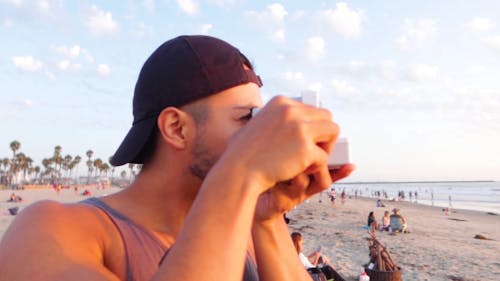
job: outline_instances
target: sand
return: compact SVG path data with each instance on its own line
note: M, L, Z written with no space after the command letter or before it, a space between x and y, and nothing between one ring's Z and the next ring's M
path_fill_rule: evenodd
M338 271L348 280L356 280L362 271L362 266L370 260L368 256L367 231L363 227L366 223L368 212L374 211L377 219L380 220L384 211L398 206L408 221L411 233L391 235L387 232L377 232L378 239L387 246L394 261L402 268L403 280L500 280L500 216L475 211L455 210L448 216L440 208L405 202L385 202L386 208L377 208L374 199L348 199L344 206L339 202L335 205L331 204L327 197L323 194L321 204L318 196L313 197L288 213L290 231L300 231L304 238L304 253L308 253L321 244L323 254L328 256ZM12 190L0 190L0 238L14 217L8 214L8 208L18 206L22 209L29 204L39 200L48 199L63 202L76 202L84 199L81 187L77 194L73 189L62 190L59 195L52 189L14 191L25 200L20 203L6 203ZM92 195L100 196L116 192L120 188L113 187L105 189L91 189ZM482 240L473 238L478 234L494 240Z
M378 239L387 246L392 258L402 269L403 280L500 280L500 216L479 212L453 209L450 215L446 215L441 208L405 202L383 202L387 206L377 208L375 199L350 199L343 205L338 202L334 206L324 195L320 204L318 195L292 210L288 216L291 220L289 226L292 231L299 231L303 234L305 253L309 253L319 245L323 248L323 253L327 255L340 273L349 280L356 280L362 270L362 265L369 261L368 253L367 232L363 227L366 223L369 211L374 211L377 220L381 221L384 211L398 207L408 221L410 233L391 235L387 232L377 232ZM473 238L478 234L494 240L481 240Z

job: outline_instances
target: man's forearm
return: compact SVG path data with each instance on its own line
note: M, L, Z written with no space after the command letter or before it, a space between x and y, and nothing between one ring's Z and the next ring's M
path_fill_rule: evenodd
M260 281L284 280L312 280L300 261L297 253L289 235L287 226L280 216L275 219L263 223L259 222L255 222L252 228L252 232Z
M187 216L183 227L174 245L169 252L158 272L153 280L234 280L241 281L246 253L258 192L254 182L236 164L231 167L218 165L217 172L207 177Z

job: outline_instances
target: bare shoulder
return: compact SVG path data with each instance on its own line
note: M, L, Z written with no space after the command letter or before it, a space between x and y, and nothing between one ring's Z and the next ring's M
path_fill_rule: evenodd
M52 201L42 201L33 204L24 209L16 218L5 233L0 245L0 276L10 276L9 280L48 280L65 276L68 272L68 267L80 272L83 276L92 277L96 280L113 280L99 277L101 273L105 276L109 274L103 264L103 258L105 243L103 239L106 231L106 224L102 215L95 208L81 204L63 204ZM80 280L71 278L65 280Z

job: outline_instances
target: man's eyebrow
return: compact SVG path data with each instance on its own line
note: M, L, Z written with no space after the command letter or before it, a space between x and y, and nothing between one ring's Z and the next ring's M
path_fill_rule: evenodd
M254 104L249 104L247 105L241 105L232 107L232 109L247 110L251 110L251 109L259 107L260 106L258 106Z

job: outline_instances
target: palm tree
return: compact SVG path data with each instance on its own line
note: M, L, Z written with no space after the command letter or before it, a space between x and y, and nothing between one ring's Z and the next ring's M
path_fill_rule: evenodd
M92 159L93 151L92 150L87 150L86 154L90 161L91 157Z
M63 161L63 159L61 155L62 149L63 148L59 145L58 145L54 147L54 151L53 160L55 164L55 170L58 172L58 176L60 179L61 175L61 169Z
M3 169L6 174L7 170L7 166L8 167L10 162L8 158L5 157L5 159L4 157L1 161L1 163L4 167L4 169Z
M8 177L8 184L10 184L12 183L12 179L14 176L15 170L17 170L16 163L15 164L16 158L16 153L20 148L21 145L19 141L15 140L10 143L10 147L13 152L13 156L10 165L10 171Z
M134 177L134 173L135 175L134 170L135 164L131 163L129 163L128 166L130 170L130 181L131 183Z
M66 177L70 177L70 173L71 171L70 166L72 162L73 158L71 155L67 154L63 159L62 166L63 166L63 170L67 171Z
M77 156L75 156L71 164L72 164L70 168L70 175L73 168L78 168L78 165L81 161L81 158L78 154ZM78 169L77 169L75 173L75 180L78 176Z
M102 172L102 168L103 162L100 158L98 158L94 160L93 164L95 168L96 175L97 177L97 173L99 170L99 176L100 176Z
M20 148L21 143L16 140L15 140L10 143L10 147L13 152L13 159L15 158L16 154L16 153Z
M35 179L38 179L39 174L41 169L40 168L39 166L35 166L33 171L35 172Z
M106 178L107 176L107 174L111 167L110 167L108 163L104 163L101 165L101 169L103 173L104 171Z
M92 150L87 150L86 153L86 157L87 155L88 159L86 163L88 167L88 174L87 183L91 182L90 181L90 177L93 169L92 166L93 163L91 159L92 158L93 152Z
M57 166L55 164L53 168L53 165L55 162L53 157L49 157L51 158L44 158L42 161L42 165L44 166L45 170L42 174L42 175L47 176L49 176L51 179L52 180L57 172L57 171L55 167Z

